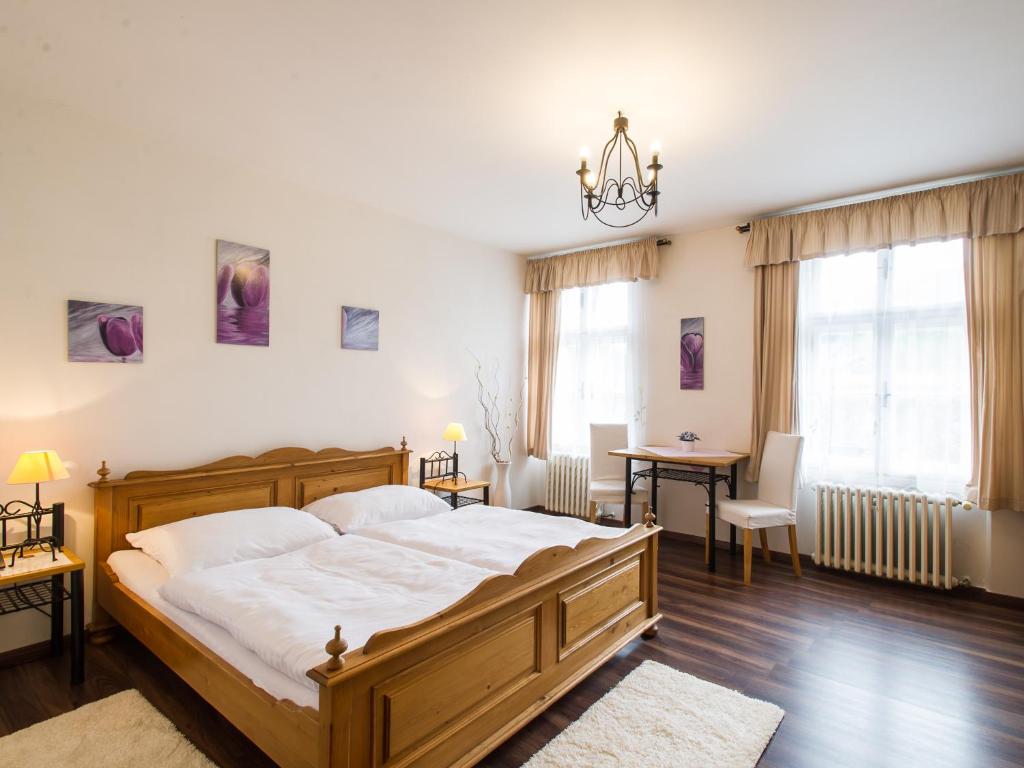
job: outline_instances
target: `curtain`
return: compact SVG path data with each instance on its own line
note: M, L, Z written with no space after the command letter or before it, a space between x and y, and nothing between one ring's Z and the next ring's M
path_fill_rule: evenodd
M657 277L659 265L658 251L655 237L642 240L527 261L525 291L530 296L528 354L527 443L528 454L543 459L548 458L551 440L551 416L556 367L558 355L559 295L563 290Z
M655 237L642 240L576 252L552 257L528 260L526 273L525 292L529 294L642 279L657 278L659 263L658 251Z
M531 293L529 303L527 422L527 454L540 459L547 459L550 451L552 398L558 352L559 326L559 291Z
M929 241L1008 234L1024 231L1024 172L845 206L753 221L746 251L746 264L755 267L863 251L874 251L895 246Z
M1024 232L974 238L965 260L967 295L968 338L972 386L972 426L974 449L971 480L968 495L984 509L1024 511Z
M793 262L757 267L755 277L753 399L751 453L745 476L752 483L758 480L763 447L768 431L793 432L796 417L795 374L796 327L799 263Z

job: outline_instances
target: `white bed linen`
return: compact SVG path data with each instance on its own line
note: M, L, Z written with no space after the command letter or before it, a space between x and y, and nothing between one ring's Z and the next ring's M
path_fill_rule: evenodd
M381 541L347 535L311 545L280 556L235 563L171 578L160 590L162 597L179 608L196 614L229 631L232 637L275 669L301 684L316 688L305 672L327 660L324 645L338 623L351 650L359 648L376 632L416 623L454 604L495 572Z
M523 562L538 551L556 545L574 547L586 538L616 539L631 530L598 525L576 518L552 516L540 513L476 504L425 518L391 522L366 527L348 534L392 543L506 574L514 573Z
M271 667L237 641L225 630L193 613L181 610L164 599L158 590L170 577L166 569L157 561L140 550L114 551L107 561L122 584L248 678L257 686L278 699L288 699L302 706L318 709L318 694L315 689L297 682Z

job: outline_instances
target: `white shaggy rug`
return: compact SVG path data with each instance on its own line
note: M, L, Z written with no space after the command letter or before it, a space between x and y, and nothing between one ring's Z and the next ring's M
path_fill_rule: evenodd
M34 725L0 739L0 751L4 765L20 768L98 768L217 768L136 690L127 690Z
M523 768L709 768L754 768L784 715L784 710L773 704L749 698L735 691L708 682L652 661L645 661L528 761Z

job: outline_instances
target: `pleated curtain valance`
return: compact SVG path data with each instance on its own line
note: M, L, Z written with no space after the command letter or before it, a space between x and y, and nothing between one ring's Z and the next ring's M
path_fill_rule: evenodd
M525 282L525 293L532 294L618 282L657 278L659 265L658 250L655 237L648 239L528 261Z
M746 253L746 265L755 267L938 240L1012 234L1024 231L1024 172L838 207L752 221Z

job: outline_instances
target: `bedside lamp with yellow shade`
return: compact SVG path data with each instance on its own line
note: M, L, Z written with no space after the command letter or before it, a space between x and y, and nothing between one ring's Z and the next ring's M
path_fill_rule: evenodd
M64 503L54 503L51 507L43 508L40 498L40 483L69 478L69 473L54 450L41 450L22 453L8 477L7 484L35 484L35 502L16 500L0 505L0 521L3 531L2 543L0 547L0 559L10 554L10 566L14 565L15 558L34 548L52 552L55 558L57 550L64 544ZM24 519L27 528L24 539L15 544L9 544L8 525ZM43 536L41 532L42 517L46 514L52 515L52 527L50 536Z
M441 439L453 442L453 459L457 454L457 443L468 439L463 424L452 422L447 425Z

